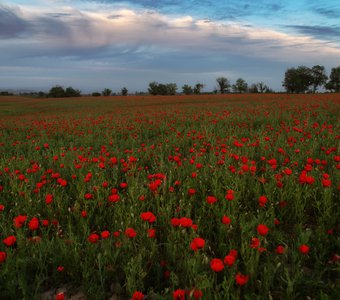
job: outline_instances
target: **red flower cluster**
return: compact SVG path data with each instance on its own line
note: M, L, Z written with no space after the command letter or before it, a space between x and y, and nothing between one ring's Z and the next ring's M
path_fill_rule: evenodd
M196 251L200 249L204 248L205 244L205 240L201 238L194 238L190 245L190 248L194 251Z

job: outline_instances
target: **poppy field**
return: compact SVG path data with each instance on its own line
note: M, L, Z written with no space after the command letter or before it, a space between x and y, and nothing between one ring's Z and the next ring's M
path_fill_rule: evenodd
M336 299L340 292L340 131L340 94L297 95L275 94L172 96L85 97L66 99L34 99L19 97L0 97L0 299L39 299L43 291L52 291L51 299L70 299L79 291L88 299L185 299Z

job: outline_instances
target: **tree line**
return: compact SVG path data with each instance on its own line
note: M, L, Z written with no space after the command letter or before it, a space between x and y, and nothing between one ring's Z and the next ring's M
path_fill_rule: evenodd
M287 69L284 75L284 79L282 85L287 93L315 93L321 87L330 92L340 92L340 66L332 68L329 76L327 76L324 66L316 65L310 68L305 66L292 67ZM249 85L243 78L238 78L233 85L227 77L218 77L216 80L216 87L211 93L218 93L222 94L229 93L271 93L275 92L264 83L260 82ZM147 92L134 93L140 95L144 94L157 95L174 95L179 93L187 95L196 94L201 94L204 87L204 83L197 83L192 86L185 84L182 86L182 90L178 93L178 88L176 83L159 83L155 81L149 83ZM77 97L81 96L81 91L70 87L64 88L58 85L50 89L48 93L42 92L33 92L26 95L44 98ZM105 96L118 95L109 88L105 88L102 92L93 92L91 96ZM127 96L129 92L127 88L122 87L119 95ZM13 93L2 91L0 96L4 96L13 95Z
M300 66L296 68L290 68L286 70L284 80L282 84L288 93L304 93L308 92L315 93L319 87L323 87L327 90L334 92L340 92L340 66L331 69L330 77L327 76L324 66L316 65L311 68L304 66Z
M326 91L335 92L340 92L340 66L332 68L329 78L327 75L324 66L316 65L311 68L304 66L300 66L296 68L290 68L286 70L282 84L287 93L315 93L319 87L324 87ZM238 78L234 84L231 84L228 78L224 77L220 77L216 79L217 86L213 92L223 94L232 92L233 93L273 93L274 91L262 82L254 83L249 86L243 78ZM149 94L154 95L173 95L177 93L177 86L175 83L163 84L155 82L150 82L148 90ZM187 84L182 86L182 94L200 94L204 84L198 83L193 87Z

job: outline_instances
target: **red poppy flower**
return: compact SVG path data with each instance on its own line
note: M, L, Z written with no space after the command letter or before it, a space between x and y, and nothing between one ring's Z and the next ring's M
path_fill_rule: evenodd
M57 180L60 185L64 187L67 186L67 181L63 179L59 178L57 179L59 180Z
M58 266L57 269L58 272L63 272L64 270L64 266Z
M47 227L49 224L49 220L45 219L41 221L41 223L43 227Z
M127 228L125 231L125 235L130 238L134 238L137 234L135 230L132 228Z
M154 238L156 234L156 230L152 228L151 228L147 230L148 236L148 238Z
M52 203L53 201L53 195L51 194L47 194L45 198L45 203L48 205Z
M205 245L205 240L201 238L194 238L190 245L191 249L195 251L199 250L197 249L202 249Z
M189 218L183 217L179 219L180 225L180 226L185 227L191 227L193 224L192 220Z
M250 247L255 249L259 247L260 243L259 239L255 237L253 237L251 241Z
M230 267L233 265L236 259L235 256L228 254L230 255L225 256L224 261L223 259L224 264Z
M124 189L128 187L128 184L124 182L120 184L120 186L123 190Z
M308 245L304 244L300 245L299 248L300 253L301 253L305 255L307 255L309 253L310 247Z
M181 289L177 289L177 290L173 292L173 299L176 300L185 300L185 290Z
M150 223L154 223L156 221L156 217L153 213L148 211L149 212L145 212L141 213L141 215L140 216L142 220L147 221Z
M99 238L100 238L98 234L94 233L92 234L90 234L88 238L88 240L89 242L94 244L98 242Z
M84 198L88 200L93 199L93 194L89 193L86 193L84 196Z
M228 190L225 196L226 200L231 201L234 199L234 191L232 190Z
M108 199L109 202L113 202L114 203L119 201L120 200L120 196L117 194L113 194L109 196Z
M144 295L143 293L139 291L135 291L133 295L132 296L131 300L143 300L144 296Z
M323 187L330 187L332 183L331 180L327 179L323 179L322 182Z
M211 269L215 272L219 272L223 270L224 269L224 265L222 260L217 258L215 258L211 260L210 265Z
M189 188L188 190L188 194L190 197L194 195L195 195L196 191L195 189Z
M58 300L64 300L65 298L65 296L64 292L61 292L57 294L55 299Z
M286 251L285 250L284 246L280 245L278 245L275 251L277 254L282 254Z
M215 204L213 203L217 202L217 198L214 196L207 196L206 201L206 202L210 204Z
M2 251L0 251L0 263L1 263L5 262L7 257L6 252Z
M29 229L33 231L37 230L39 227L39 219L35 217L31 219L28 225Z
M266 205L267 201L267 197L265 196L260 196L258 200L260 206L263 207Z
M14 225L14 227L19 228L21 228L26 221L27 220L27 216L21 215L19 215L13 219Z
M16 237L13 235L6 237L3 241L4 244L9 247L14 245L16 242Z
M203 296L203 292L201 290L197 289L195 289L193 293L193 297L197 300L197 299L201 299Z
M101 232L101 237L104 239L106 239L110 237L110 232L108 230L104 230L106 231Z
M228 217L224 215L222 218L222 220L221 220L223 224L228 225L231 223L231 219Z
M238 273L237 275L236 273L235 280L237 285L241 286L245 285L248 281L249 280L249 276L248 275L244 275L240 273Z
M263 236L267 235L269 230L267 226L263 224L259 224L257 227L257 230L259 234Z
M292 170L288 168L287 168L283 170L284 174L288 176L292 174Z
M234 256L235 258L236 259L238 255L238 254L237 250L233 249L231 249L228 255Z

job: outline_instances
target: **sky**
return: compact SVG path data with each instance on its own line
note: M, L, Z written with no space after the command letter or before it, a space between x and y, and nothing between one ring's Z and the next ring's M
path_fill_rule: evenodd
M333 67L340 66L340 0L286 0L282 1L272 0L142 0L130 1L108 0L28 0L0 1L0 89L26 89L47 91L53 86L58 85L80 89L84 94L109 88L118 93L122 87L127 87L129 92L146 91L149 83L153 81L161 83L176 83L180 91L184 84L194 85L199 82L204 84L204 91L212 91L216 86L216 77L227 77L233 84L240 76L249 84L262 81L274 90L281 91L285 71L290 67L324 65L328 75Z

